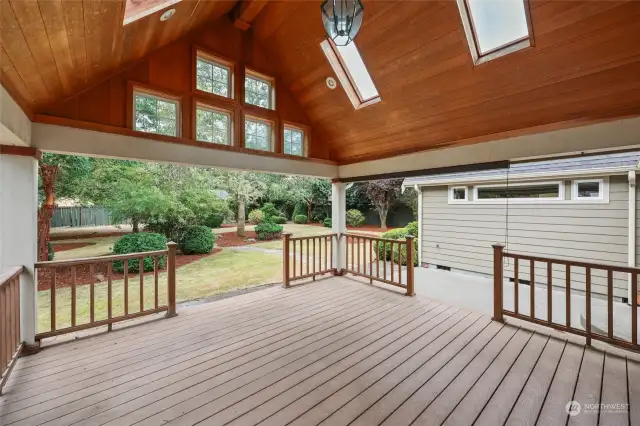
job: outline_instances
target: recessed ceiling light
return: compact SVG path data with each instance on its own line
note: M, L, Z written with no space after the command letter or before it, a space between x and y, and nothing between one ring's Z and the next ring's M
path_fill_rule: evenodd
M160 18L161 21L166 21L172 17L175 13L175 9L169 9L162 14Z
M332 89L332 90L336 88L337 86L336 80L332 77L327 77L326 82L328 88Z

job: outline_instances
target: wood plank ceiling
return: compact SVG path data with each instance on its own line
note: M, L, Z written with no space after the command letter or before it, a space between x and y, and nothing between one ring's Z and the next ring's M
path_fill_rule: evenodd
M477 66L473 65L456 1L409 1L365 0L365 21L356 42L381 95L383 102L355 111L342 89L328 90L325 78L334 74L319 46L324 36L318 2L270 2L254 23L253 30L271 58L281 64L282 76L318 130L331 145L332 158L342 163L382 157L443 146L488 140L500 133L570 121L587 121L640 114L640 1L578 1L530 0L535 46Z
M120 69L184 35L206 22L217 18L228 12L234 5L235 1L219 0L184 0L170 7L176 10L175 14L169 21L161 22L159 18L166 8L124 26L125 0L0 0L0 66L2 70L2 83L24 107L35 112L49 104L77 93L94 85Z

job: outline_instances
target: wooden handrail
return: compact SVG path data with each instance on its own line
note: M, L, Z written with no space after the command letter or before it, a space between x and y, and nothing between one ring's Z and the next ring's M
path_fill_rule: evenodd
M22 266L14 266L16 267L11 267L7 270L1 273L0 274L0 287L1 287L7 284L12 280L18 276L24 271L24 267Z
M159 250L157 251L152 251L135 253L104 256L66 260L54 261L43 261L35 263L35 268L48 268L70 266L86 264L95 264L108 262L138 259L142 257L152 257L168 255L168 250Z
M535 256L516 253L505 252L503 254L504 257L513 258L518 258L518 259L544 263L549 262L556 264L573 266L585 268L589 267L593 269L610 270L617 272L634 274L632 273L640 273L640 268L628 267L609 264L597 263L580 261L568 260L556 258Z

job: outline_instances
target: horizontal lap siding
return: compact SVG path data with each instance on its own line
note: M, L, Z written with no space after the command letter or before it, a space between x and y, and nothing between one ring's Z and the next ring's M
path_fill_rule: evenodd
M490 275L493 273L491 244L508 242L508 250L513 252L542 256L627 266L628 258L628 186L626 176L610 177L610 202L606 204L513 204L507 205L448 204L448 187L423 188L422 222L422 262ZM593 292L606 293L606 272L594 270L592 276ZM619 297L627 297L627 279L625 274L614 274L614 294ZM584 291L585 273L583 268L572 268L572 287ZM555 265L553 269L553 285L565 286L565 266ZM535 282L547 283L547 267L545 263L535 262ZM520 280L529 280L529 262L520 262ZM513 278L513 260L505 268L505 277ZM509 219L507 242L505 237L507 215ZM565 197L570 198L570 191Z

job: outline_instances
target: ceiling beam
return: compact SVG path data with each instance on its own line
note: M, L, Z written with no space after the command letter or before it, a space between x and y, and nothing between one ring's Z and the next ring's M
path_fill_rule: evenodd
M234 27L244 31L249 29L253 21L266 5L269 0L243 0L236 5L232 12Z

